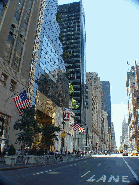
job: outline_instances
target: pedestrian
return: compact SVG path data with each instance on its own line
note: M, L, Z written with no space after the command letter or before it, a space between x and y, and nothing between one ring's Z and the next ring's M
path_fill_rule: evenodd
M21 149L18 150L18 155L21 155Z
M61 150L61 155L62 153L62 148Z
M2 157L4 157L6 155L5 148L2 153Z
M67 151L65 151L65 156L67 156Z
M8 152L10 148L8 144L5 149L6 156L7 154L8 156Z
M55 159L57 160L57 156L58 157L56 153L55 155Z
M0 156L2 159L2 153L0 149Z
M62 162L63 160L63 158L61 154L60 159Z
M30 155L30 150L28 150L28 155Z
M25 155L25 150L23 149L22 148L21 155Z

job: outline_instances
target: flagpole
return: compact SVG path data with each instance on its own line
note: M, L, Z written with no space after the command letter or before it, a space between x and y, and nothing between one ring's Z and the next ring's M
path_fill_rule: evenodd
M8 99L4 100L7 101L11 98L19 94L26 88L22 88L24 89L20 90L21 92L18 92L17 90L16 94L15 92L13 96L12 94ZM28 87L29 86L25 87L28 88Z
M76 146L76 130L75 133L75 151L77 149Z

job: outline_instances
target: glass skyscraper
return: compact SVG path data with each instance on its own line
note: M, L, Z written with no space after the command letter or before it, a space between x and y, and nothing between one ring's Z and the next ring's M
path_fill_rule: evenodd
M85 93L86 73L86 57L85 53L86 41L85 20L84 9L83 11L82 1L79 2L76 2L68 4L60 5L58 7L58 14L59 20L58 20L60 28L60 37L63 47L64 53L68 54L69 57L64 59L64 60L66 64L66 68L69 82L73 85L74 90L73 97L76 101L80 108L76 109L72 109L75 114L75 120L79 123L83 125L86 124L85 102Z
M111 129L111 102L110 89L110 85L109 81L101 81L102 85L103 97L103 110L106 111L107 111L108 115L108 125Z
M62 55L63 51L62 49L62 45L59 39L60 28L56 21L57 5L58 7L57 0L46 1L46 4L44 9L42 23L37 23L40 24L39 30L36 34L40 37L35 39L40 41L39 42L39 46L37 42L35 43L35 47L37 47L38 51L38 56L36 61L35 74L35 82L34 86L33 105L35 102L37 88L42 93L49 98L58 106L64 106L62 107L68 106L68 80L67 80L65 75L66 71L65 65L61 55ZM60 95L58 91L59 88L59 83L62 83L61 87L61 91ZM40 13L41 11L42 10L40 6ZM63 92L67 92L63 94ZM63 90L66 89L65 91ZM61 97L61 102L60 100Z

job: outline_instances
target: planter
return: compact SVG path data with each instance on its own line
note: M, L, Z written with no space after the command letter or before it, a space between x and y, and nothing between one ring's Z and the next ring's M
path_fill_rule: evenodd
M44 163L44 161L45 157L43 156L36 156L36 162L40 163Z
M16 163L17 156L4 156L5 162L5 164L14 166Z
M31 164L35 164L36 162L36 156L32 155L28 155L27 157L29 158L28 163Z

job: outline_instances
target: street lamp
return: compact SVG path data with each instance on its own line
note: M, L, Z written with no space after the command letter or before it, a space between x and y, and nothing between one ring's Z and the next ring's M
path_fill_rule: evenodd
M86 131L86 146L87 148L87 143L88 131L88 126L87 124Z
M109 154L110 152L110 126L109 128Z

